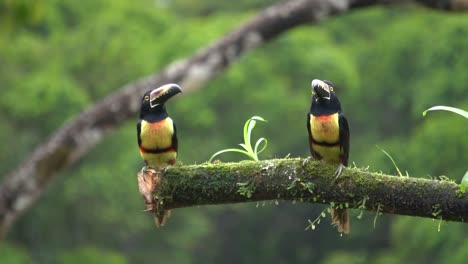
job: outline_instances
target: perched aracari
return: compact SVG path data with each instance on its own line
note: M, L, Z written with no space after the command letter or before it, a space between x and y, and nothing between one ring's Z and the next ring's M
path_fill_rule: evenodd
M146 166L144 169L148 167L158 169L164 169L175 164L177 156L178 143L175 124L172 119L168 116L164 104L172 97L177 94L182 92L181 88L175 84L166 84L156 89L146 92L142 97L140 114L137 126L137 137L140 154ZM170 210L160 210L155 217L156 226L163 226L170 214Z
M321 161L327 164L339 166L335 173L336 179L340 175L343 168L347 166L350 146L350 136L348 122L343 114L339 100L333 89L332 82L315 79L311 83L313 91L312 100L310 110L307 116L307 126L309 137L310 152L313 158ZM348 209L332 208L332 224L337 225L339 233L349 233L350 227Z

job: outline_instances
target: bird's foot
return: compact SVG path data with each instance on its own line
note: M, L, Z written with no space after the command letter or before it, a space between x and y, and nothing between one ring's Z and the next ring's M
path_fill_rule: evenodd
M302 164L302 166L304 166L308 163L313 159L312 156L310 156L305 159L304 160Z
M158 169L157 167L154 167L150 165L147 165L143 167L142 168L140 171L140 173L145 174L149 171L152 171L154 173L159 170Z
M162 168L161 169L162 172L165 173L166 173L168 169L170 166L168 166L170 165L166 166Z
M345 167L343 164L340 164L336 170L334 174L335 178L334 178L333 182L337 181L338 177L340 176L342 172Z
M145 210L142 211L144 212L150 212L154 211L154 207L151 203L150 205L147 205Z
M149 170L154 169L152 170L156 169L149 165L145 165L147 166L143 166L140 172L143 173L144 173Z

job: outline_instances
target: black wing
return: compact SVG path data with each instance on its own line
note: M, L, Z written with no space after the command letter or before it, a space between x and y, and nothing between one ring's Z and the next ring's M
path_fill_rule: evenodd
M140 119L137 124L137 137L138 145L140 148L141 144L141 121L142 123L141 119Z
M174 120L173 122L173 129L172 142L172 146L177 153L178 147L177 130Z
M349 153L350 147L350 135L349 128L347 120L341 111L339 114L339 141L341 148L341 160L343 165L347 166L348 164Z

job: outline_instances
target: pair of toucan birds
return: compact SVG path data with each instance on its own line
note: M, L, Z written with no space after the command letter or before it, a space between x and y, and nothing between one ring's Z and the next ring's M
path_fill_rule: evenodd
M307 116L307 126L310 150L312 157L325 163L337 166L336 177L340 174L344 166L347 166L349 153L349 129L347 121L342 112L340 103L333 89L333 83L316 79L312 81L313 95L310 110ZM137 137L141 156L147 166L161 169L176 163L178 144L175 124L166 112L165 103L175 95L182 92L181 88L175 84L166 84L143 95L139 120L137 127ZM337 225L339 233L348 233L350 228L348 209L332 208L332 224ZM157 227L165 224L170 212L162 209L155 217Z

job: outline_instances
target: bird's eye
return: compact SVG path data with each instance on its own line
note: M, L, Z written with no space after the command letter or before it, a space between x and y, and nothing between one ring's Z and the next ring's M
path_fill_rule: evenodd
M145 101L148 101L149 100L149 96L147 94L144 98Z
M333 91L333 87L330 86L330 91Z

